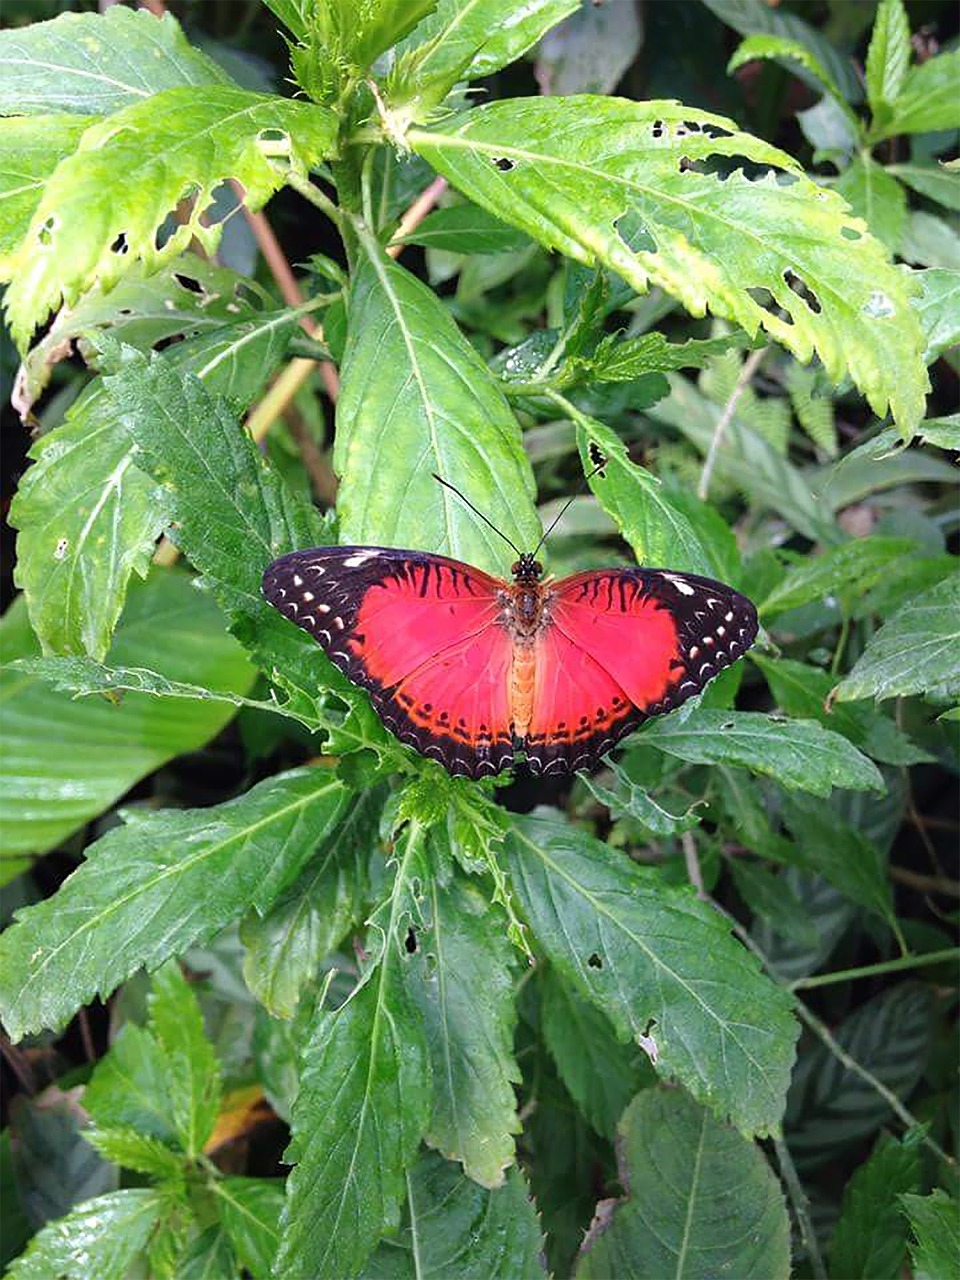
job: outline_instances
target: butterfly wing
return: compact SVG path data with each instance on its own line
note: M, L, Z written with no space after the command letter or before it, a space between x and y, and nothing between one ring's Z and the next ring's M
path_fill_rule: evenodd
M548 587L547 610L550 622L537 639L537 676L532 717L524 750L534 771L559 772L589 764L645 719L671 710L704 688L710 679L743 655L757 636L757 614L752 602L728 586L708 578L662 570L620 569L580 573Z
M477 777L497 772L512 763L513 751L508 695L512 641L501 621L501 595L507 584L456 560L417 552L375 547L333 546L291 553L271 563L263 577L263 592L268 601L315 639L347 678L366 689L386 726L421 753L439 760L451 772Z

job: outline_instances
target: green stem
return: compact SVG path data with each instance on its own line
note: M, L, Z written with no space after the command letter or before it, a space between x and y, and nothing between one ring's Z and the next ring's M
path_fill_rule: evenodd
M787 1189L801 1238L806 1250L814 1280L827 1280L827 1274L809 1212L809 1202L787 1146L782 1138L778 1138L773 1140L781 1177Z
M817 975L797 980L789 986L792 991L810 989L829 985L844 981L915 968L952 960L960 959L960 948L950 948L920 955L905 956L885 962Z
M343 234L343 220L341 211L318 187L307 179L301 178L297 173L290 173L287 178L287 183L304 198L325 213Z
M849 636L850 630L850 621L849 617L845 615L842 621L840 633L831 664L831 675L835 677L838 675L842 659L845 651Z

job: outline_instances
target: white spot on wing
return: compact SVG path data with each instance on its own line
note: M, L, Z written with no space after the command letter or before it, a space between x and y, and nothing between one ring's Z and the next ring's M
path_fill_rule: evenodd
M369 560L377 557L378 553L377 551L370 550L361 552L347 558L343 562L345 567L353 568L357 568L361 566Z
M680 594L688 597L695 595L695 589L681 577L674 574L666 573L662 576L674 585Z

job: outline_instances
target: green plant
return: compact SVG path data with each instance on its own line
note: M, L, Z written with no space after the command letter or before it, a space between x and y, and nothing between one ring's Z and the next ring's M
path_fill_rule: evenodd
M818 185L792 156L720 115L677 103L577 95L468 103L462 85L508 67L577 6L570 0L516 6L503 0L267 0L286 28L297 99L241 88L169 18L121 9L63 16L1 35L0 248L6 318L24 359L14 398L27 417L75 342L92 372L63 417L39 437L13 505L21 594L4 619L5 842L11 878L111 809L136 782L212 739L234 715L247 750L243 776L203 806L175 787L93 837L54 895L25 905L0 939L0 1008L11 1039L64 1028L83 1006L121 990L125 1024L85 1086L89 1140L127 1182L41 1228L11 1275L158 1275L473 1275L576 1275L788 1274L791 1206L801 1267L826 1274L805 1188L825 1161L893 1125L851 1182L831 1245L833 1272L897 1274L907 1250L933 1257L951 1170L936 994L920 979L818 1013L798 992L927 967L953 985L950 936L898 908L888 861L894 836L915 808L911 768L955 769L958 592L947 450L960 447L956 415L924 419L928 368L958 336L955 268L898 268L887 202L847 205L901 183L937 202L957 189L955 166L875 161L888 138L958 127L949 52L908 71L906 17L899 0L882 0L867 55L868 123L849 104L843 59L794 15L710 0L710 9L794 23L747 39L733 61L784 57L822 86L851 139L834 189ZM651 723L544 809L521 817L496 784L454 779L392 738L358 690L260 597L262 569L281 552L338 540L426 548L504 573L500 541L431 479L449 477L520 547L534 546L542 523L535 504L575 489L596 445L609 460L548 550L558 572L619 557L722 577L757 601L767 641L681 712ZM281 306L268 282L213 263L227 210L255 211L284 187L311 219L309 297ZM211 1142L226 1087L254 1082L291 1129L288 1179L225 1176ZM332 451L302 382L321 361L340 370ZM396 259L407 245L424 249L426 271L437 292ZM135 999L142 968L155 975L145 1026ZM927 1072L923 1124L904 1103ZM201 983L210 1044L180 959ZM444 206L400 220L419 191Z

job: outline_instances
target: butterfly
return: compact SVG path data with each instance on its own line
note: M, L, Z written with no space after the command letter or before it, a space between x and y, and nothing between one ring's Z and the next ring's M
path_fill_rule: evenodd
M375 546L328 546L288 553L268 565L261 588L267 600L320 644L330 659L351 681L367 690L386 728L425 756L439 761L451 774L480 778L510 767L519 749L533 774L557 774L588 767L644 720L679 706L745 653L755 640L758 624L755 606L735 589L708 578L660 569L613 568L582 572L552 582L532 552L519 555L509 582L447 556Z

